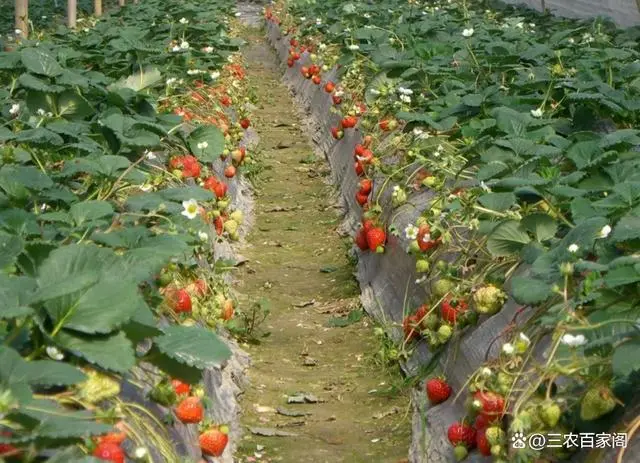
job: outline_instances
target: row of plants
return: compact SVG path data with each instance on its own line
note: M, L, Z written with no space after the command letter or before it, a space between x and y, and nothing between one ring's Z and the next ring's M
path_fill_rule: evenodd
M233 268L233 262L214 259L214 248L219 241L239 239L243 212L235 209L227 188L251 158L244 141L251 108L239 47L244 41L233 36L233 1L219 0L207 2L146 0L99 19L83 17L84 28L72 32L62 27L34 32L29 39L11 42L0 55L0 264L0 460L33 462L112 461L187 461L171 440L168 425L175 421L200 429L198 442L184 444L201 450L204 456L220 456L228 445L228 424L212 422L211 404L202 381L205 369L224 367L232 352L214 330L234 322L235 300L223 274ZM155 402L153 406L127 399L122 393L125 387Z
M637 154L640 131L634 128L638 115L639 29L620 30L603 21L580 22L510 7L491 1L384 1L380 2L287 0L266 8L265 19L279 26L290 46L287 64L327 93L341 122L330 131L338 141L349 130L360 129L363 138L353 152L354 169L361 181L355 199L362 207L362 225L354 239L360 251L383 253L390 234L416 259L416 270L431 299L405 314L403 351L408 352L422 339L436 355L459 343L463 334L511 304L518 304L513 321L491 345L478 347L488 352L496 342L502 343L498 357L487 359L459 390L453 392L445 377L426 378L426 391L434 406L453 395L468 396L466 414L448 428L448 437L459 461L475 448L496 461L554 461L571 457L579 448L566 443L557 449L512 448L512 436L620 431L630 440L640 424L639 417L622 417L638 384L640 338L637 323L640 306L640 159ZM422 210L418 220L401 230L392 225L394 213L382 209L384 205ZM335 80L324 77L332 69L338 69ZM622 447L621 441L603 447Z

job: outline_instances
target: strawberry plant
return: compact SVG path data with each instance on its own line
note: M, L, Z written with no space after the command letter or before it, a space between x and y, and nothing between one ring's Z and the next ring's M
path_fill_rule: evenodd
M63 28L38 31L28 40L18 36L0 55L0 236L0 292L4 303L0 312L0 447L2 456L27 454L29 461L56 454L59 461L71 461L86 452L107 461L125 461L124 438L143 445L140 433L109 434L129 408L119 398L120 384L133 378L141 365L175 378L171 391L177 398L189 393L207 368L221 367L232 354L224 342L208 328L232 317L233 299L216 269L199 269L199 262L213 262L213 246L218 239L238 239L243 215L232 208L226 182L214 168L214 162L237 150L227 167L240 170L251 158L241 140L251 121L248 106L238 107L235 114L226 109L234 101L243 101L247 88L238 48L243 42L226 34L233 3L221 0L206 4L150 0L119 10L101 20L87 18L84 27L72 32ZM203 418L198 404L187 408L186 398L176 411L188 423ZM224 220L223 229L216 233L214 220ZM81 445L90 437L101 437L90 445ZM160 451L167 443L156 441Z
M429 295L429 310L439 318L429 327L421 325L419 315L402 313L403 348L413 349L423 339L434 349L459 340L476 325L508 308L516 315L500 337L498 355L488 355L494 344L477 347L487 351L487 361L464 384L481 407L467 412L479 420L471 440L470 424L463 420L454 426L452 442L460 459L477 444L482 453L504 462L507 438L500 433L608 430L621 418L622 406L634 405L638 368L638 281L639 169L636 153L640 140L636 83L637 31L617 29L601 21L585 22L551 17L490 2L437 1L425 3L389 1L373 3L330 1L320 3L281 1L265 10L266 19L295 41L291 65L334 69L331 85L322 89L340 123L330 133L339 142L355 124L370 141L355 146L355 174L362 179L354 200L376 216L376 223L358 229L353 240L360 250L383 251L388 232L416 259L417 282ZM533 452L529 449L515 452L520 461L567 456L564 451ZM402 208L422 211L415 223L393 223ZM633 417L624 427L632 436L638 426Z

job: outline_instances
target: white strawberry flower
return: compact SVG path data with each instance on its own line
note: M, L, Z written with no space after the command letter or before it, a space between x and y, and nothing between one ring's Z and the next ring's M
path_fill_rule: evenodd
M188 218L188 219L192 220L197 217L198 213L198 202L194 199L188 199L190 200L182 201L182 205L184 209L181 214Z
M405 95L411 95L413 94L413 90L400 86L397 90L400 94Z
M471 37L474 33L474 29L472 28L467 28L469 29L464 29L462 33L463 36L469 38L467 37Z
M144 154L145 154L145 158L148 160L153 160L157 159L157 157L152 151L146 150Z
M600 231L599 233L599 237L602 238L607 238L611 232L612 230L612 229L609 225L605 225Z
M571 334L564 334L560 340L561 343L570 347L578 347L584 345L587 341L584 335L580 334L575 336Z
M488 193L492 191L491 190L484 181L481 181L480 184L480 188L481 186L482 190Z
M412 224L409 224L404 230L406 238L410 240L414 240L417 239L419 228Z
M300 17L300 21L302 22L306 21L307 18L305 17Z
M236 17L240 17L242 13L240 12L236 12L235 15Z
M567 248L570 253L574 253L574 254L578 252L579 248L579 246L575 243L573 243Z
M183 17L178 21L182 24L188 24L189 22L190 21Z
M190 47L189 43L188 42L183 40L180 44L180 48L184 50L188 50Z
M316 18L316 25L321 25L322 23L322 19L320 18Z
M481 373L480 371L481 376L486 377L491 377L493 373L491 369L487 367L483 367L485 368L482 368Z
M20 35L22 34L22 30L20 29L15 29L14 31L15 35Z
M211 79L214 80L218 79L220 76L221 75L219 71L215 71L210 74Z
M46 111L44 109L40 108L35 112L40 116L43 117L46 115Z
M169 86L173 85L177 80L177 78L173 77L166 79L166 85Z
M348 49L352 51L356 51L360 49L359 45L355 44L352 44L348 46Z
M147 448L143 447L139 447L135 449L134 454L135 458L139 459L143 459L144 458L148 455L148 451Z
M324 43L320 43L318 47L321 51L326 49L327 47L328 46Z
M197 148L203 150L201 149L205 149L209 146L207 141L204 141L197 144Z
M215 49L211 46L206 46L208 47L204 47L203 50L206 53L212 53L214 50Z
M20 109L20 106L17 102L16 104L12 104L12 105L9 111L10 115L16 115L19 113Z
M541 118L543 115L543 110L542 108L538 108L534 110L531 110L531 115L536 118Z
M64 359L64 355L59 349L54 346L47 346L46 348L46 352L49 357L54 360L60 361Z
M209 238L209 236L206 232L200 231L198 233L198 238L203 242L207 242Z
M410 96L406 95L402 94L404 95L400 95L400 100L405 103L409 104L412 101Z
M515 351L515 349L513 345L509 343L505 343L502 347L502 352L507 355L512 355Z

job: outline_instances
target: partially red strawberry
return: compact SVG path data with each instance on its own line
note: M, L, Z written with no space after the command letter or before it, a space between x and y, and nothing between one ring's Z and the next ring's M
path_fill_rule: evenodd
M289 42L292 47L297 47L299 43L295 38L291 38Z
M386 234L385 230L381 227L373 227L367 231L367 240L370 250L374 251L379 253L384 252L384 245L386 241Z
M341 124L343 128L351 128L355 127L358 121L358 119L354 116L347 116L342 119Z
M221 318L225 321L229 320L233 317L234 311L233 301L230 299L226 299L222 305Z
M329 93L333 93L335 89L335 85L333 82L329 81L330 82L327 82L324 88L325 92Z
M369 195L369 193L365 193L361 190L357 192L355 197L357 202L360 206L364 206L368 201Z
M191 387L188 383L184 383L184 382L178 379L172 379L171 382L172 386L174 390L177 395L188 395L191 391Z
M372 160L374 156L373 152L369 149L365 149L362 153L362 155L357 157L357 160L366 164L370 163Z
M474 423L474 427L478 430L485 429L491 424L490 421L486 415L482 414L478 414L475 419Z
M464 445L468 449L474 448L476 444L476 429L464 422L454 422L448 429L447 435L450 442L453 446Z
M403 320L403 329L405 342L409 342L412 340L419 338L420 334L419 326L419 322L415 314L406 316Z
M186 424L195 423L202 421L204 414L204 409L198 397L187 397L178 404L174 411L177 418L182 422Z
M220 237L223 233L224 229L224 218L221 216L217 216L214 221L214 225L216 230L216 232Z
M379 126L381 130L386 131L390 131L394 130L397 126L397 121L393 119L389 120L386 119L379 122Z
M429 312L430 308L428 305L421 305L416 311L415 316L416 314L417 320L421 322L421 324L425 322L426 317Z
M354 155L356 158L362 156L366 148L363 144L357 144L354 149Z
M342 97L334 95L332 95L332 100L334 105L340 105L342 102Z
M215 188L219 182L217 178L213 176L208 176L204 181L203 188L213 192L215 191Z
M203 454L217 457L222 455L228 442L228 432L223 425L222 427L216 428L212 428L202 433L199 438L199 443Z
M476 444L480 453L484 456L492 456L491 449L491 445L488 440L486 434L486 428L478 429L476 436Z
M312 82L316 85L320 85L321 83L321 79L320 75L314 75L312 79Z
M236 174L236 167L232 165L228 165L224 170L224 173L225 177L229 178L233 178Z
M127 433L123 430L120 430L108 433L97 438L97 442L100 444L109 443L115 444L119 446L125 441L127 437Z
M431 239L431 232L429 224L422 224L419 228L417 239L418 245L421 251L425 252L435 247L440 243L441 239L439 238L435 239Z
M232 100L229 96L225 95L224 96L220 98L220 102L223 106L228 107L232 105Z
M360 188L360 192L367 194L371 192L372 188L372 180L370 179L361 179L359 183Z
M489 391L476 391L473 397L474 401L478 401L480 405L479 410L479 414L485 416L490 423L499 420L503 417L505 410L505 400L502 395Z
M21 453L18 448L11 444L4 443L0 443L0 459L4 457L6 458L11 457L18 457ZM0 431L0 435L7 437L11 437L12 435L9 431Z
M356 234L354 241L360 250L365 251L369 250L369 246L367 240L367 233L365 229L361 228Z
M360 161L356 161L354 164L354 168L357 176L363 176L364 174L364 166L362 162Z
M468 306L466 302L462 299L446 298L441 305L441 316L443 320L451 324L455 324L458 316L459 315L467 310Z
M108 461L115 463L125 463L125 454L121 447L117 444L110 442L106 442L104 443L99 443L95 449L92 455L97 458L101 460Z
M430 402L434 405L439 404L447 400L450 396L452 392L451 386L442 378L431 378L426 382L425 387L428 398Z
M344 134L344 132L338 127L332 127L331 129L331 133L333 137L333 138L338 140L343 138Z
M292 68L294 65L294 60L291 58L290 57L287 61L287 64L289 68Z
M375 223L373 220L365 218L363 218L362 222L362 226L365 231L369 231L371 229L375 227Z
M218 199L219 199L223 198L226 194L228 189L228 187L225 183L221 182L218 182L215 186L213 190L213 191Z
M191 312L192 308L192 303L191 298L188 292L184 289L177 289L179 290L172 291L168 293L169 304L172 309L176 312L181 313L187 313Z

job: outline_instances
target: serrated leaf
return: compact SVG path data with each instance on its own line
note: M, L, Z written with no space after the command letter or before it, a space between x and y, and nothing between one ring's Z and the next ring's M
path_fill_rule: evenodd
M640 238L640 217L629 214L629 215L622 217L614 228L611 240L616 243Z
M21 254L24 249L25 242L21 237L0 231L0 268L4 268L14 263L17 257Z
M39 438L50 438L54 439L73 438L85 438L105 434L112 430L112 426L96 422L94 418L77 419L57 417L51 417L44 420L32 430L33 435Z
M521 222L525 229L529 231L535 235L537 240L541 242L548 240L554 237L558 228L557 222L549 215L542 213L535 213L527 216L522 219Z
M531 240L520 222L516 221L506 221L497 226L491 233L487 242L487 247L490 253L495 257L509 256L520 251L522 247L531 241Z
M49 77L54 77L63 74L63 69L59 64L54 57L41 47L36 48L25 48L21 50L21 59L24 66L30 71L36 74L45 75Z
M190 133L188 139L189 148L194 155L200 160L204 162L212 162L223 153L225 145L224 135L220 129L211 125L201 125Z
M511 192L507 192L503 193L488 193L481 196L478 199L481 205L491 210L501 212L507 210L516 203L516 199L515 195Z
M76 225L81 226L87 222L90 222L107 216L111 216L114 212L113 207L110 202L97 200L89 200L81 202L73 204L69 210L70 215L75 221Z
M626 342L618 346L612 356L612 363L613 371L616 376L624 378L637 371L640 369L640 362L638 362L638 358L640 358L640 339L635 339L628 342Z
M203 369L215 367L219 368L224 362L230 358L231 352L227 345L214 333L207 329L197 326L186 327L174 325L165 328L165 334L161 336L154 338L154 342L160 351L172 358L188 365Z
M32 385L45 386L66 386L80 383L86 379L86 375L81 371L75 367L69 364L50 360L39 360L26 362L20 367L22 374L27 382Z
M124 333L120 332L113 335L100 336L96 335L92 336L68 331L63 329L55 337L56 342L63 348L84 359L105 369L120 373L124 373L131 369L135 364L135 358L133 346Z
M615 288L617 287L635 283L640 281L640 273L632 266L625 266L619 267L610 270L604 278L605 285L609 288Z
M531 305L538 304L543 302L553 295L552 286L542 281L529 277L516 276L511 281L511 293L515 301L521 304Z
M124 88L128 88L137 92L154 85L162 79L162 73L156 68L150 66L139 72L122 79L115 83L107 87L108 90L113 91Z

